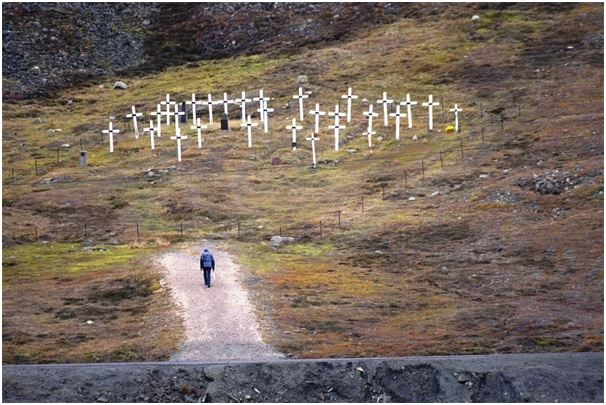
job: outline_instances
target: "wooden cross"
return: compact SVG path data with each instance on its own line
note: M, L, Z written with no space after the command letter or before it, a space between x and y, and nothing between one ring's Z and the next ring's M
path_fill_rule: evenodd
M409 129L412 128L412 122L411 105L417 105L417 101L411 101L410 98L410 94L406 94L406 101L404 102L400 102L400 105L406 105L407 107L408 127Z
M157 121L158 137L161 137L161 118L164 114L161 109L161 104L157 104L157 108L156 112L153 112L150 114L157 117Z
M246 122L246 103L248 102L252 102L252 99L247 99L245 96L245 91L242 91L242 95L240 99L235 99L235 103L241 104L242 113L241 115L242 123Z
M137 113L136 110L135 106L132 106L132 113L126 115L127 118L131 118L133 119L135 135L136 139L140 138L139 137L138 125L137 121L137 117L140 117L144 115L141 113Z
M173 113L175 121L175 130L176 132L179 128L179 116L181 116L185 115L185 112L183 111L179 111L179 106L175 104L174 109L174 113Z
M263 107L264 103L267 99L263 97L263 91L262 88L259 92L259 97L255 97L254 96L253 101L259 101L259 110L256 111L260 111ZM265 117L261 114L260 120L263 121Z
M192 114L193 120L193 122L197 122L196 111L196 106L202 103L198 102L200 101L196 101L195 93L192 93L192 100L190 101L186 101L186 105L187 104L191 105L193 116Z
M433 131L433 106L437 106L441 103L437 102L433 102L433 100L432 95L429 95L429 97L428 102L424 103L422 103L422 106L428 107L429 115L429 131Z
M252 116L248 115L247 120L247 122L240 123L242 127L246 126L247 127L248 135L248 147L252 149L252 127L254 127L258 126L258 123L254 123L251 121L251 117Z
M386 92L383 92L383 98L379 100L377 100L377 103L382 103L383 105L384 119L384 126L388 126L388 109L387 104L389 104L393 103L393 100L389 99L387 99Z
M456 103L454 109L450 109L450 111L455 113L455 128L456 132L459 132L459 128L458 113L460 111L462 111L462 109L460 109L456 106L458 105Z
M338 151L339 147L339 130L341 129L345 129L346 127L347 126L339 125L339 117L344 117L345 115L344 113L340 113L339 110L339 104L336 104L334 112L329 112L328 115L330 116L334 116L335 120L335 124L333 125L329 125L329 129L334 129L335 133L335 151Z
M401 114L400 109L400 105L399 103L396 107L396 113L391 113L388 115L395 117L396 117L396 139L399 140L400 138L400 117L406 117L407 114Z
M212 100L212 96L209 92L208 97L208 101L205 103L208 105L209 111L209 123L212 124L213 124L213 116L212 105L214 104Z
M170 101L170 96L168 93L166 96L166 101L162 101L161 103L162 105L166 105L166 111L165 115L167 116L167 122L166 120L167 125L170 125L170 114L171 114L170 110L170 106L172 105L176 105L176 102L174 101Z
M202 146L202 142L201 131L202 129L206 129L208 127L205 125L201 125L201 119L198 117L196 121L196 125L189 127L192 129L197 129L198 139L198 147L201 148Z
M293 138L292 143L293 151L295 151L297 147L296 132L297 130L301 130L304 128L301 126L297 126L296 123L296 118L293 118L292 121L292 125L290 126L286 126L286 129L291 129L292 131L292 136Z
M310 138L306 138L306 140L311 141L312 149L312 161L313 163L312 168L314 168L315 169L317 164L316 161L315 145L315 141L319 141L319 138L317 138L314 136L318 134L316 133L312 133Z
M150 120L150 124L148 128L144 128L144 132L149 132L150 134L151 149L153 150L155 149L154 132L153 120Z
M357 95L353 95L352 93L352 89L350 86L348 89L348 93L345 95L341 95L341 98L345 99L346 97L347 101L347 123L351 122L351 113L352 99L357 99L358 97Z
M376 134L376 132L372 131L368 130L370 131L363 133L368 136L368 140L369 148L372 148L372 135Z
M176 136L169 138L172 140L177 140L177 146L178 160L180 163L181 159L181 142L182 138L184 140L189 138L186 136L181 136L181 132L179 127L177 125L176 130Z
M121 131L117 129L113 129L113 124L110 120L109 125L109 129L107 130L102 130L102 133L106 133L109 134L110 146L110 153L112 153L114 152L113 141L114 141L113 136L114 133L118 133Z
M322 111L320 111L319 107L319 103L316 103L316 107L315 110L310 110L309 113L315 115L315 129L314 133L316 133L316 135L319 131L319 119L320 115L326 115L326 112Z
M228 114L228 104L234 104L234 100L228 100L227 98L227 94L228 93L224 92L224 96L223 100L215 102L217 103L215 104L221 104L221 102L224 106L224 112L227 116Z
M304 119L303 100L304 98L308 98L310 96L306 94L304 96L303 91L303 90L300 86L299 88L299 94L297 95L293 95L293 99L297 99L298 97L299 103L300 117L300 121L303 121Z
M275 110L272 108L268 108L267 105L267 99L265 99L262 109L258 109L257 111L261 112L261 116L265 118L263 119L264 127L264 133L268 133L268 117L267 113L269 112L273 112Z
M378 113L374 113L373 110L373 104L370 104L369 107L369 111L367 111L363 112L363 115L368 116L369 121L368 122L368 134L373 133L372 130L372 125L373 117L378 117Z

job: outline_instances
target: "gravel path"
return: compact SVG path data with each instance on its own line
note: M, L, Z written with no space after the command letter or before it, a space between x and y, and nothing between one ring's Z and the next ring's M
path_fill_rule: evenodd
M160 258L160 262L166 269L166 282L182 312L186 331L186 341L179 352L171 356L171 361L191 361L262 360L279 359L285 357L263 342L258 324L255 317L254 308L249 301L247 292L242 285L240 276L241 268L231 260L227 253L217 250L213 244L203 241L198 249L194 248L166 253ZM207 288L204 284L203 275L199 267L199 256L205 247L213 254L216 264L216 271L212 273L211 287Z

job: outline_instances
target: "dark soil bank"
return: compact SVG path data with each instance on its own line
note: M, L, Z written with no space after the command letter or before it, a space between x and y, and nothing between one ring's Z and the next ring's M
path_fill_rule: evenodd
M290 360L265 362L215 363L160 363L3 366L3 402L459 402L589 402L604 403L604 364L603 353L561 353L557 354L523 354L328 360Z

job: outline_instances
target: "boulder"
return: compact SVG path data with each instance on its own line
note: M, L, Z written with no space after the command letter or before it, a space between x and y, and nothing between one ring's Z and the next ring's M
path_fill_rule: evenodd
M128 86L123 82L122 81L118 81L114 84L113 88L116 89L123 89L121 90L127 89Z
M270 244L273 247L279 247L288 244L294 243L296 240L292 237L285 237L279 236L275 235L277 236L272 236Z

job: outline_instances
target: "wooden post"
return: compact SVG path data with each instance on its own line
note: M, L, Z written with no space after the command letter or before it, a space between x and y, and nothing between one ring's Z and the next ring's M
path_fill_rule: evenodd
M237 236L239 239L240 235L240 221L238 221L237 226Z
M322 221L320 221L320 238L322 241L323 237L323 232L322 225Z
M60 163L60 149L61 148L57 147L57 163Z
M383 183L382 188L382 199L384 202L385 198L385 186Z
M404 172L405 188L406 190L407 188L407 173L405 170Z
M422 179L424 179L424 163L422 160Z
M439 153L440 155L441 167L442 171L444 167L443 162L443 158L442 151L440 151Z
M38 228L39 227L35 226L35 240L37 243L38 239Z
M484 127L481 128L481 132L482 146L484 143Z
M504 118L502 114L500 117L501 129L501 133L503 132L504 128Z
M464 156L463 147L463 143L461 139L460 143L461 157L463 160Z
M87 226L85 221L84 226L84 238L86 241L87 237Z
M15 173L14 169L11 169L12 175L12 182L14 185L15 181Z
M183 224L181 221L180 226L180 239L183 240Z
M338 226L340 229L341 225L341 211L339 210L337 211L338 215Z
M482 102L480 102L480 118L484 117L483 116L483 109Z
M35 161L35 174L38 175L37 160L36 158Z
M139 225L137 221L136 226L136 234L138 240L139 238Z
M364 214L364 196L362 196L361 201L362 214L363 212Z

